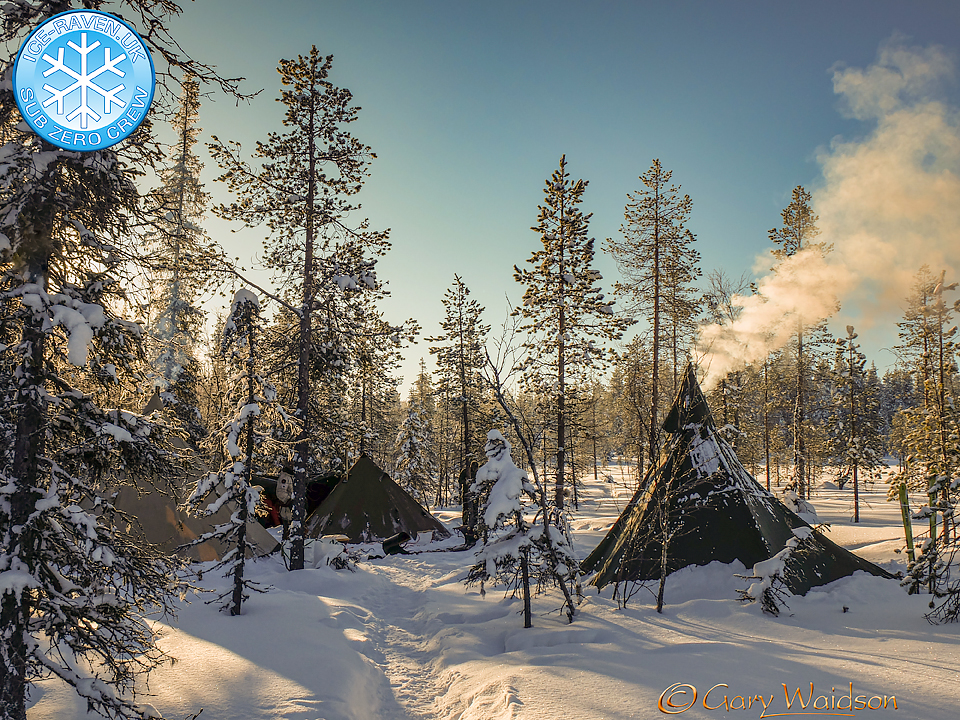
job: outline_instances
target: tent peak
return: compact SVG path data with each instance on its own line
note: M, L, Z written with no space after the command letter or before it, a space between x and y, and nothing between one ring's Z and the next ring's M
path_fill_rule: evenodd
M696 377L695 369L693 363L688 363L683 375L683 379L672 406L662 425L664 432L675 434L682 431L686 426L693 424L715 426L710 410Z

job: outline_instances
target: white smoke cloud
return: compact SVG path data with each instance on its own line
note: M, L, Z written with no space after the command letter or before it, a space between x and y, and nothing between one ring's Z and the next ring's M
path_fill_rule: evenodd
M832 81L845 113L872 126L867 136L854 140L835 139L818 157L824 179L812 192L812 204L822 233L816 240L834 244L834 251L822 259L817 252L801 253L758 281L758 294L735 300L742 313L733 324L704 326L697 350L708 386L739 366L762 359L770 352L787 345L799 322L809 324L831 316L840 301L842 322L854 322L859 329L879 324L894 326L919 268L926 263L936 275L945 268L949 280L960 268L960 112L941 98L940 89L957 71L953 59L938 47L912 48L895 39L881 46L877 62L866 69L836 69ZM770 255L761 260L769 269Z

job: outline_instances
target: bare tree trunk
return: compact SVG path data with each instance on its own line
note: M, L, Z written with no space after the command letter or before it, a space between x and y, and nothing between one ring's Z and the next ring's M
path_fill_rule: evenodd
M234 585L232 597L231 615L240 615L243 601L243 582L246 553L246 526L248 518L248 511L246 499L246 488L251 487L255 445L255 429L256 417L252 415L247 419L245 443L244 474L244 494L239 498L238 518L240 522L237 539L237 548L238 556L234 570ZM256 402L254 329L250 326L247 338L248 345L247 374L248 395L247 402L250 406Z
M769 368L768 361L765 361L764 366L764 433L764 448L766 472L766 490L771 491L771 475L770 462L771 458L770 449L770 433L769 410Z
M309 147L308 179L303 280L303 291L300 322L297 416L301 424L299 437L295 447L293 498L291 529L291 547L290 570L302 570L304 566L304 526L306 518L306 492L310 435L311 431L310 416L310 370L312 347L312 327L314 267L314 196L316 191L315 102L311 101L308 119ZM311 94L316 93L315 63L311 70Z
M946 399L946 383L944 343L944 326L945 322L944 305L942 297L946 271L942 271L939 283L936 287L935 293L937 297L938 327L937 339L938 343L938 361L937 420L941 467L940 475L949 476L949 456L946 419L947 414ZM944 512L941 536L944 546L948 545L950 541L950 527L951 517L947 514L946 509L949 505L949 484L944 482L940 490L941 495L940 499ZM932 532L931 539L936 536Z
M657 453L659 424L658 420L659 398L659 365L660 331L660 245L659 216L656 217L654 226L653 241L654 258L653 263L653 316L652 339L652 375L651 398L649 425L649 457L652 464ZM656 207L659 207L659 184L656 190Z
M521 577L523 606L524 624L524 628L531 628L532 626L531 594L529 576L529 548L523 548L521 551ZM519 528L522 521L522 517L518 511L516 520Z
M805 498L806 482L806 450L804 440L803 426L805 417L805 404L804 389L805 373L803 351L803 332L801 327L798 332L796 399L793 420L794 459L794 472L793 477L794 489L800 498Z
M597 399L594 397L593 408L593 422L592 445L593 464L595 483L599 483L598 472L597 440L597 424L596 411Z
M563 251L566 243L566 238L563 231L564 208L562 198L559 210L561 219L560 232L560 255L558 275L559 285L559 314L557 356L558 380L557 431L557 464L555 498L555 504L558 509L564 508L565 448L565 345L564 339L566 331L564 306L565 284L564 275L565 271Z
M656 609L658 613L662 613L664 603L665 585L668 574L668 554L670 538L669 493L669 486L658 511L661 519L661 536L660 571L657 596L657 602Z

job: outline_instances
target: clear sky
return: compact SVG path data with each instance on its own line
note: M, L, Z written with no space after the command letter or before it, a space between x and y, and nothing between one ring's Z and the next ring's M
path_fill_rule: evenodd
M391 227L393 248L377 269L393 295L383 306L388 320L418 319L426 336L438 333L443 294L457 272L487 310L487 321L496 327L522 292L512 277L512 265L523 263L540 242L532 230L544 182L565 153L573 176L589 181L583 209L594 214L590 232L600 241L619 232L626 195L639 189L638 177L658 157L694 202L690 228L697 236L704 272L720 267L733 277L752 271L796 184L815 190L836 229L836 178L823 174L844 147L850 157L869 144L885 120L851 108L856 98L835 92L834 73L872 67L878 63L905 78L909 72L880 56L881 48L904 47L917 58L931 52L948 64L923 86L922 100L934 99L947 108L940 138L919 162L925 171L957 174L952 142L956 138L955 109L960 103L955 73L960 47L960 2L948 1L662 2L451 2L280 0L200 0L186 4L173 34L196 59L216 64L224 75L246 77L245 89L264 91L247 106L216 96L202 103L200 123L205 133L239 141L247 152L270 131L282 131L276 61L317 49L335 56L332 81L351 90L362 111L352 131L378 154L360 201L374 228ZM891 363L895 318L867 327L866 314L884 315L854 288L841 298L847 313L833 324L857 320L871 357L880 367ZM226 223L210 218L205 224L211 235L249 265L263 236L252 230L232 236ZM404 352L407 384L428 350L423 340ZM230 199L224 187L213 182L218 170L203 150L207 188L220 202ZM606 290L618 275L610 258L598 259ZM933 259L957 271L950 250ZM922 262L923 240L903 265ZM905 90L896 96L909 105L921 96ZM895 165L875 171L896 175Z

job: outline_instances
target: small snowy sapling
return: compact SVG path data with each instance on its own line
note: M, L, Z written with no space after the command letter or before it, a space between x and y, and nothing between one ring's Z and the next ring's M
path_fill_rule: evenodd
M223 444L228 460L221 470L201 477L187 504L190 511L211 516L227 505L235 508L228 522L217 526L191 543L195 545L215 538L231 547L215 567L228 569L226 575L234 577L233 589L218 596L213 603L231 599L222 606L233 615L240 615L243 600L248 599L245 590L264 591L255 584L243 578L246 555L253 549L246 536L247 521L254 516L259 499L259 489L251 483L255 460L255 448L262 447L262 439L256 433L256 420L268 411L284 416L277 408L275 388L258 372L258 361L254 338L259 324L259 303L256 295L244 288L236 292L224 329L222 349L235 373L230 394L235 404L235 414L220 431L218 438Z
M572 568L577 565L563 532L555 527L536 522L540 517L536 489L528 480L526 472L516 466L510 454L511 446L499 431L490 430L485 448L488 462L479 469L472 489L481 499L480 520L485 532L484 542L476 554L476 561L468 574L468 583L492 581L515 591L520 588L524 601L525 628L531 626L529 605L531 575L538 588L567 580ZM527 518L525 498L529 499L531 508L534 512L532 520Z
M766 560L756 563L753 567L751 576L737 576L754 582L748 588L737 591L741 602L748 603L759 601L764 612L777 616L783 608L790 609L785 600L792 596L787 580L791 565L802 555L805 545L813 536L813 530L808 527L793 528L794 537L788 539L784 549Z

